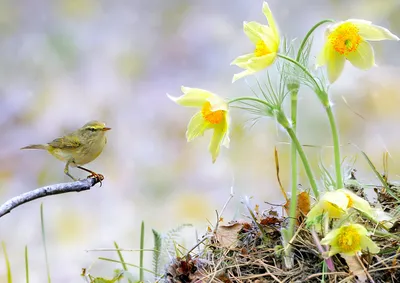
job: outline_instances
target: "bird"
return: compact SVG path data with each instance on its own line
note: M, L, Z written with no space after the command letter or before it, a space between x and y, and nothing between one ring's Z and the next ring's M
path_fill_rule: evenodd
M107 128L105 123L94 120L87 123L80 128L72 132L61 137L57 138L50 142L45 144L34 144L23 147L20 149L36 149L45 150L58 159L66 163L63 172L73 180L76 181L78 180L69 173L69 167L76 167L90 173L88 177L93 177L98 178L101 182L105 177L81 166L89 163L97 158L103 150L107 142L107 139L105 133L112 129L108 127Z

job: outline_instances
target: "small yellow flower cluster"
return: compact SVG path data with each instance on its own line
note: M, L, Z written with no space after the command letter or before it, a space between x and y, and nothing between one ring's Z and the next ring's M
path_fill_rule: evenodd
M344 189L340 189L335 191L325 193L309 212L307 216L307 222L318 227L320 218L324 213L331 219L343 219L349 216L348 215L350 210L355 210L366 216L367 218L374 219L378 222L381 220L386 220L390 217L381 218L383 212L372 208L367 201L348 190ZM369 234L365 227L359 224L349 223L331 231L322 239L321 244L326 244L331 246L329 256L337 253L341 253L345 255L353 255L363 250L367 250L372 253L376 253L379 252L379 248L368 236ZM382 221L382 225L389 229L392 223L388 222Z
M340 76L346 60L350 61L355 67L366 70L374 66L374 52L368 41L391 40L399 40L399 38L386 29L372 24L368 21L362 20L349 20L336 23L326 29L326 42L317 59L317 66L327 65L327 72L329 80L332 84ZM202 110L193 116L189 123L187 131L187 140L190 141L199 136L209 129L213 129L214 133L209 148L214 163L220 151L220 145L229 146L229 122L228 105L221 97L202 89L182 87L183 96L176 98L169 95L170 99L183 106L200 108ZM276 61L280 45L280 36L277 25L268 4L264 1L262 11L270 25L264 25L257 22L244 22L243 27L244 32L255 46L254 52L237 57L231 64L245 70L234 75L232 81L251 75L268 67Z

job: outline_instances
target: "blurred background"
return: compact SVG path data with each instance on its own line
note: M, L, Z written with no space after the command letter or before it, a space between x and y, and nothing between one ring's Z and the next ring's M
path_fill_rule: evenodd
M229 63L236 57L253 51L254 47L242 31L242 21L255 21L267 24L261 10L262 1L205 0L201 1L175 1L37 0L1 0L0 7L0 202L40 186L69 181L63 172L64 165L44 151L20 151L20 147L34 143L44 143L71 131L94 119L102 120L112 129L108 134L108 143L102 155L87 167L106 176L103 185L84 192L49 197L23 205L0 219L0 240L6 244L15 282L24 282L24 246L28 245L31 282L46 282L46 271L40 224L40 203L43 202L48 255L52 282L80 282L81 269L92 266L91 273L109 277L118 264L96 261L97 256L116 258L115 252L85 252L90 249L113 248L113 240L123 248L139 248L140 221L146 222L146 248L153 248L151 229L166 232L184 223L191 223L196 227L187 232L184 243L189 249L196 239L196 229L200 237L209 224L216 221L215 210L221 210L233 187L234 195L223 216L226 221L244 217L241 199L245 196L253 197L253 205L259 204L262 210L269 207L265 202L283 204L283 198L278 188L274 160L274 146L278 147L283 185L289 190L289 155L288 138L272 120L264 119L253 125L250 116L234 109L232 115L231 148L223 148L217 162L213 165L207 149L211 132L189 144L185 139L186 125L195 110L181 107L167 99L166 93L179 97L181 85L203 88L229 98L251 94L250 87L256 82L250 78L231 84L232 75L241 71ZM368 153L378 169L382 171L382 153L387 150L391 153L389 178L398 180L400 151L399 142L400 69L399 42L373 42L378 67L365 72L346 64L345 71L330 90L341 134L343 156L359 156L355 164L361 181L368 184L376 183L374 174L359 154L357 146ZM300 40L316 22L328 18L339 20L362 18L383 26L400 36L400 2L396 0L313 0L294 1L270 0L269 4L283 36ZM318 147L306 149L318 176L317 167L320 157L331 168L331 139L326 116L315 95L304 87L300 93L299 138L302 143ZM310 65L323 44L323 29L316 31ZM0 281L6 281L4 256L0 252ZM139 253L125 253L126 262L138 263ZM307 190L307 180L301 171L300 181ZM72 175L86 177L84 173L72 168ZM151 270L150 254L147 263Z

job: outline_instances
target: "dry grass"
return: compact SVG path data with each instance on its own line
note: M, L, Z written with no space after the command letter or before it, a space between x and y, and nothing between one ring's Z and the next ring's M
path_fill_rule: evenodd
M299 219L299 225L295 236L291 243L293 251L293 264L292 268L286 268L285 262L281 231L288 224L286 219L268 211L265 215L258 215L256 219L232 222L228 225L216 225L215 229L209 231L197 248L199 252L195 253L191 252L184 258L175 258L167 268L164 278L165 282L222 282L226 283L243 282L357 282L357 276L352 273L345 259L338 254L332 257L336 271L329 271L326 267L324 259L317 247L310 231L304 224L304 220ZM400 251L400 224L399 220L389 231L385 231L363 219L363 224L368 226L377 232L372 238L382 250L376 255L365 253L358 257L358 263L362 269L367 282L400 282L400 263L398 259ZM394 216L399 207L397 201L385 192L383 188L376 188L377 202L371 205L379 205ZM353 191L363 197L362 189L352 187ZM397 193L400 198L400 189L394 189ZM377 233L381 230L386 233Z

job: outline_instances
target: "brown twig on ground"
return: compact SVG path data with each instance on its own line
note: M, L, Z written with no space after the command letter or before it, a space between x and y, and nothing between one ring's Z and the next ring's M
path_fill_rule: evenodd
M102 181L98 178L94 177L72 182L56 184L39 188L22 194L18 196L14 197L10 199L0 206L0 217L1 217L11 212L15 208L25 203L27 203L36 199L52 195L74 192L79 192L89 190L96 184Z

